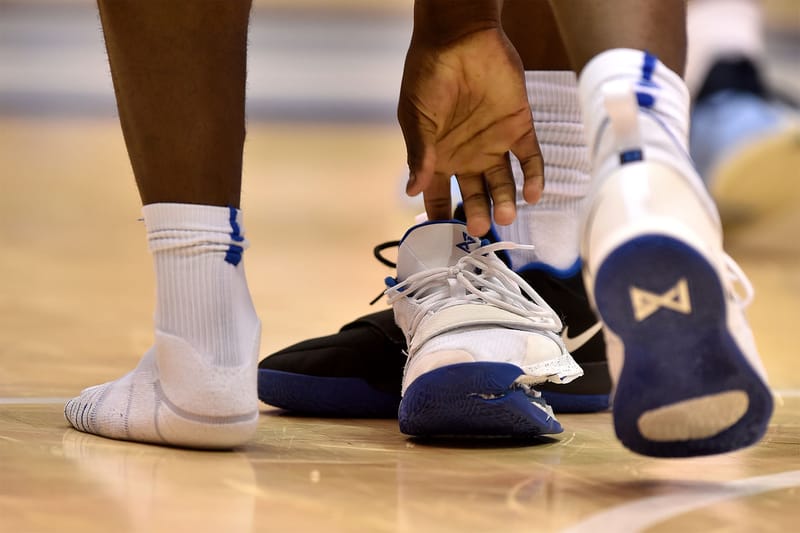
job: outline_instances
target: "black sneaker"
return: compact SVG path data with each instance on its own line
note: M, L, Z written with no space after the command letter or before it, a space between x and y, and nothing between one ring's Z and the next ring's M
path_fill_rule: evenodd
M399 403L406 345L402 331L395 324L392 309L364 316L346 325L336 334L303 341L270 355L260 362L258 376L258 396L264 403L300 414L348 418L367 417L396 417ZM584 370L584 376L568 384L536 386L556 413L600 412L608 408L611 385L605 354L605 346L600 324L590 307L578 266L561 275L540 265L531 265L518 272L562 318L565 326L561 336L573 357ZM375 254L383 263L391 264L378 254L384 246L378 246Z
M406 343L402 331L395 325L393 311L389 309L361 317L343 326L338 333L300 342L266 357L259 363L258 378L258 396L264 403L300 414L349 418L392 418L397 416L405 358Z

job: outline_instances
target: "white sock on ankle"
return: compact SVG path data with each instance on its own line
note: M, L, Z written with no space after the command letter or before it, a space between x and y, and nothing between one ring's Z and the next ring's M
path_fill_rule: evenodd
M579 95L592 167L593 187L598 186L605 176L620 166L620 141L608 123L607 96L612 87L627 87L630 97L638 100L638 115L635 122L637 139L631 141L641 149L643 159L667 165L678 171L694 188L698 196L705 204L709 212L716 216L716 208L694 167L688 152L689 113L690 101L688 89L682 79L654 56L646 52L630 49L612 49L595 56L584 68L579 78Z
M236 366L245 362L252 344L252 334L259 325L248 289L241 257L248 244L243 235L240 211L230 208L184 204L153 204L144 207L143 212L148 233L149 248L154 257L157 283L156 329L185 339L200 353L205 354L213 365Z
M543 154L545 169L545 186L542 198L537 204L531 205L524 201L522 194L523 179L520 167L515 160L513 167L517 190L517 219L509 226L494 226L500 239L535 246L535 250L513 250L509 252L513 269L517 270L531 263L544 263L561 271L575 266L579 253L579 224L581 204L590 187L589 161L579 103L576 76L572 71L533 71L525 73L528 96L538 140Z
M66 405L65 414L72 425L80 430L113 438L196 447L228 447L243 443L251 436L257 422L256 369L260 336L260 325L249 294L241 257L248 242L244 240L240 212L232 208L184 204L151 204L143 208L149 247L154 256L157 290L155 321L155 344L144 356L135 370L113 382L87 389Z

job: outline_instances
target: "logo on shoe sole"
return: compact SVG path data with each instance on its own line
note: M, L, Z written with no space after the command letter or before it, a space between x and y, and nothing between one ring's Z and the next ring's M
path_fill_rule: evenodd
M479 241L466 233L467 232L462 232L463 242L456 244L456 247L462 250L466 253L470 253L470 246L475 244L479 244Z
M690 314L692 310L687 279L682 277L673 287L662 294L653 293L633 286L630 287L630 295L635 321L641 322L661 308L669 309L684 314Z
M586 329L581 333L571 338L568 333L569 328L567 325L562 332L561 337L564 344L568 352L572 353L578 350L596 335L602 328L602 323L597 322L590 327Z

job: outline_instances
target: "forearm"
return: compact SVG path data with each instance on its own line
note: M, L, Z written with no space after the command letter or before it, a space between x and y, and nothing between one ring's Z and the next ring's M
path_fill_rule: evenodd
M503 0L416 0L414 8L414 37L436 45L445 45L471 33L487 29L501 28L501 16Z

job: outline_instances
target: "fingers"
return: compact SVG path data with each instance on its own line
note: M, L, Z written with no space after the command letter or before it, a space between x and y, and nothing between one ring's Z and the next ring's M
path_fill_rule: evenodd
M544 184L544 164L539 145L532 125L530 130L513 145L511 149L513 153L519 160L524 175L523 196L526 201L532 204L538 202L543 192Z
M423 193L425 209L429 220L448 220L452 218L452 204L450 182L450 177L443 174L435 174L433 179Z
M506 154L501 164L486 171L484 176L493 207L493 214L495 222L501 225L507 225L512 223L516 216L516 188L511 166L509 154Z
M516 187L511 167L510 159L508 153L497 165L489 169L483 174L469 174L459 175L458 179L464 203L464 209L467 220L468 232L476 236L483 236L491 230L492 210L495 222L502 225L512 224L516 216Z
M491 228L491 207L489 194L487 190L483 175L479 174L464 174L456 176L458 181L462 196L465 215L467 220L467 229L468 233L474 236L482 236L489 232Z

